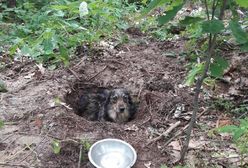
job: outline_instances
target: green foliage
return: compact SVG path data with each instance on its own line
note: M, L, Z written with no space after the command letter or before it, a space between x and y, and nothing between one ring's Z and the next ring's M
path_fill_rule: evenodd
M229 23L229 28L231 29L232 33L235 38L237 42L238 43L240 44L242 49L246 51L248 51L248 35L241 27L237 21L233 20L232 19Z
M81 144L82 144L85 151L89 151L90 148L92 144L90 143L91 142L86 139L82 140L81 139Z
M154 0L152 1L148 4L147 8L146 8L141 12L142 16L146 15L151 11L159 6L164 5L162 4L167 3L171 1L169 0Z
M248 153L248 120L247 118L245 119L240 120L240 124L238 126L234 125L230 125L219 128L219 130L220 132L231 133L233 139L235 143L239 149L242 155Z
M227 67L228 69L228 62L223 58L219 56L215 57L214 56L213 60L212 64L211 64L209 69L210 71L211 76L218 78L222 76L224 73L224 71Z
M179 10L183 7L184 3L181 3L183 4L179 4L178 6L173 7L173 9L166 12L167 13L163 16L160 16L158 19L159 24L162 25L168 22L174 18Z
M224 25L222 21L218 20L211 20L207 21L204 21L202 24L202 29L204 33L210 33L215 34L219 33L224 29Z
M8 91L4 82L0 79L0 92L7 92Z
M202 74L202 73L204 69L204 63L200 63L198 64L194 64L192 68L189 72L186 78L185 85L190 86L194 83L195 79L196 76L200 74Z
M61 146L59 141L57 140L53 140L51 146L52 144L52 149L55 154L59 154L61 150Z
M42 2L44 1L29 1L23 0L23 3L18 3L16 8L7 8L4 4L0 4L3 9L0 19L0 26L4 27L0 31L1 37L0 42L6 46L10 46L9 50L9 54L17 57L20 56L27 56L37 60L38 61L46 62L48 61L52 63L62 62L67 65L70 57L76 46L86 43L90 44L99 40L103 37L108 38L116 34L117 30L127 26L128 22L127 18L135 11L135 6L125 4L121 1L103 1L99 0L93 1L91 0L87 1L89 14L80 17L79 6L82 1L69 0L69 1L64 0L50 1Z
M248 109L248 104L244 103L245 104L241 104L237 106L231 110L231 113L236 114L240 116L242 114L246 113Z
M199 22L203 20L204 19L200 17L196 17L186 16L182 21L181 19L179 23L186 26L187 25L194 24Z
M214 107L219 110L222 111L227 112L231 112L235 107L235 105L229 100L219 98L219 99L214 100L213 103Z
M236 0L236 3L242 7L248 8L248 1L246 0Z
M4 122L0 119L0 129L4 126Z

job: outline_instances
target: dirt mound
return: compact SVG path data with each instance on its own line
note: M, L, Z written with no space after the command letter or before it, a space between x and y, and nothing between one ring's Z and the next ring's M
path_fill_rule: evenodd
M161 135L172 125L180 120L179 126L184 126L188 119L188 117L176 118L173 113L178 110L190 116L192 107L192 93L190 89L181 87L185 76L184 61L178 54L183 51L183 41L173 42L158 42L150 41L140 37L116 49L112 49L105 47L95 48L94 52L85 50L74 60L69 68L60 68L54 71L50 71L46 68L44 73L33 62L26 64L22 67L16 68L14 64L0 74L0 78L6 83L9 92L1 94L0 109L0 118L4 120L6 124L0 132L0 163L6 163L1 166L10 167L16 165L24 167L77 167L80 150L83 151L83 156L82 167L90 167L86 154L87 154L87 149L84 144L82 147L82 141L92 143L104 138L118 138L124 140L132 145L137 152L138 156L137 162L134 168L153 167L159 167L163 164L171 164L175 161L175 156L170 147L161 140L155 140L153 139ZM129 90L134 101L139 103L139 107L136 115L134 119L127 123L123 124L108 122L90 121L75 114L75 110L77 106L78 97L87 86L91 86L97 90L103 88L125 88ZM61 150L58 154L55 154L52 145L55 140L59 142ZM179 129L175 129L170 133L166 139L169 139ZM66 97L67 101L63 97L72 90L75 94ZM84 85L74 85L79 81L83 81ZM167 53L174 53L173 57L167 56ZM84 87L81 91L79 87Z

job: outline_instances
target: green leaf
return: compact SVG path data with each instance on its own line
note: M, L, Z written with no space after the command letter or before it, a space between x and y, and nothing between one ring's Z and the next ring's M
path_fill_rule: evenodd
M238 43L241 44L248 43L248 37L247 33L243 30L237 21L231 20L229 23L229 27L231 30L233 35Z
M238 129L239 129L237 126L233 125L229 125L222 127L218 129L220 132L225 133L232 133Z
M61 59L65 65L66 66L70 65L69 64L69 60L68 51L64 46L59 46L59 48Z
M195 79L195 77L199 74L203 72L204 68L204 64L202 63L195 65L192 69L188 74L186 78L186 80L185 85L190 86L194 83Z
M32 54L32 49L30 48L28 47L30 46L24 45L21 50L21 53L24 55L31 56Z
M46 55L47 54L48 55L53 53L53 44L51 40L52 39L45 39L43 42L44 50Z
M246 132L246 130L239 128L241 129L236 129L238 130L234 131L233 136L233 140L236 141Z
M246 43L241 45L240 47L242 51L247 52L248 50L248 42Z
M0 92L7 92L8 91L5 84L1 79L0 81Z
M1 119L0 122L0 130L4 125L4 123Z
M248 119L241 119L240 122L240 126L245 129L248 129Z
M248 1L246 0L236 0L236 3L241 7L243 7L248 8Z
M224 25L222 21L218 20L209 20L211 21L206 21L202 23L202 29L204 33L209 33L216 34L220 32L224 29Z
M222 76L224 74L224 70L228 67L228 63L224 58L220 57L216 57L215 56L214 61L215 62L211 63L210 68L210 74L215 77L217 78Z
M188 25L196 23L203 20L201 17L196 17L186 16L183 21L182 19L180 22L180 24L184 25Z
M56 140L53 140L52 143L52 147L53 151L55 154L59 154L60 153L61 147L60 142Z
M148 5L148 7L144 9L141 13L142 17L143 16L147 14L155 8L159 7L160 5L166 3L167 2L171 2L168 0L155 0L151 1Z
M166 12L166 15L162 16L161 15L158 19L159 24L162 25L168 22L174 18L179 10L183 7L184 3L181 4L177 6L173 7L173 9Z
M24 40L20 38L18 38L14 40L15 45L14 43L13 47L12 45L9 50L11 56L12 55L16 52L16 51L18 47L24 43Z
M90 151L89 150L91 146L91 143L87 140L81 140L81 143L86 151Z

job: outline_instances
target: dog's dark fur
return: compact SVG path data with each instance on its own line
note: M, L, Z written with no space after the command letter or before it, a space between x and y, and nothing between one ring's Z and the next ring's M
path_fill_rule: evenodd
M126 89L115 89L111 90L105 89L100 89L94 93L88 92L81 96L79 100L79 115L83 116L87 116L91 120L110 121L120 123L126 122L133 118L134 115L136 110L133 102L130 95Z

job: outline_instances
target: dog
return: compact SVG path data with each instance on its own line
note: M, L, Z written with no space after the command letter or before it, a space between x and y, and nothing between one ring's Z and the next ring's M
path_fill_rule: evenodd
M113 90L106 89L102 89L95 91L91 93L89 92L81 96L79 104L79 115L88 117L89 120L109 121L111 122L122 123L130 121L134 116L136 109L131 97L129 93L126 89L120 88L122 89L111 89Z

